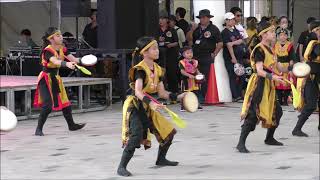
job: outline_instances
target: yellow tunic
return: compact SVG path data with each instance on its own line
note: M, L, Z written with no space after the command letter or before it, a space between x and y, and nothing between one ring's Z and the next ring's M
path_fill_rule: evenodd
M300 111L303 109L304 105L304 99L303 95L304 93L304 89L306 82L308 78L313 79L315 75L311 74L309 77L301 78L297 78L297 88L299 99L299 101L295 107L296 109ZM311 40L308 44L308 45L304 54L304 58L306 61L307 62L312 62L319 63L320 65L320 56L317 56L317 58L312 60L310 56L315 46L315 45L320 44L320 41L318 40Z
M254 109L255 109L258 121L262 121L262 127L267 128L271 127L276 126L275 107L276 109L275 86L275 82L266 78L264 80L264 86L261 101ZM245 95L241 113L241 119L246 119L252 100L254 94L257 89L258 81L260 78L256 72L256 65L255 61L253 57L254 51L259 47L261 47L265 55L265 59L264 60L263 65L268 68L273 69L275 63L274 59L274 55L267 50L260 42L254 49L251 54L250 59L252 68L254 73L251 76L248 83Z
M128 141L130 136L129 132L130 116L133 108L139 108L138 103L142 103L148 118L152 121L153 128L152 132L149 128L148 132L147 139L144 139L141 143L147 148L151 147L151 138L150 133L154 134L160 144L163 145L169 141L176 132L172 124L167 120L157 111L151 110L150 106L141 101L134 95L129 95L124 103L123 108L122 133L122 141L123 145L126 145ZM134 73L138 70L142 70L146 73L146 77L144 80L144 87L142 91L149 94L153 94L158 92L158 85L160 82L160 77L163 77L164 75L163 71L160 66L154 63L154 72L153 77L151 71L144 61L141 62L129 70L130 87L134 90L135 77Z
M278 59L278 60L284 68L288 68L290 64L289 53L291 49L292 47L293 49L293 44L289 41L287 41L283 47L279 41L277 41L274 47L274 51ZM288 90L291 89L291 85L287 82L282 83L278 82L276 82L276 89L284 90ZM288 79L292 78L290 77L289 73L282 73L275 69L275 72L279 74L282 74L283 78ZM282 59L286 59L286 61L279 61Z

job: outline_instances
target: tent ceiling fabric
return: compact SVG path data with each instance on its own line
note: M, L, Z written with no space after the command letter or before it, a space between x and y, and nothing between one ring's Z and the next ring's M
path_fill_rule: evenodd
M0 47L5 56L8 52L8 48L15 45L18 41L20 37L20 33L22 29L30 29L33 39L37 45L42 45L42 41L41 38L46 30L52 23L50 19L51 12L50 11L50 1L28 1L12 3L1 3L0 9L1 13L1 45ZM71 18L61 18L61 31L64 32L68 31L75 35L76 31L75 18L69 17ZM89 23L89 18L81 17L79 20L79 35L80 37L86 24ZM36 13L29 13L31 12L38 12Z

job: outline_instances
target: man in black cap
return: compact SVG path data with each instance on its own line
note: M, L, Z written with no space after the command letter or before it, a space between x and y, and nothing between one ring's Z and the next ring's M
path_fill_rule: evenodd
M196 17L200 19L200 22L198 26L192 33L193 45L194 53L195 57L199 60L200 72L201 72L205 75L206 79L209 79L210 64L213 63L216 56L222 48L223 47L222 38L219 29L214 25L212 23L209 19L215 16L211 15L209 10L208 9L204 9L199 12L199 16ZM207 92L207 85L205 82L202 86L201 92L203 97L205 97Z
M304 124L312 113L316 110L318 102L318 107L320 107L319 89L320 83L320 20L316 20L310 23L310 28L311 32L310 34L311 40L308 45L306 49L304 54L304 58L306 62L311 68L311 72L309 77L303 79L303 83L297 83L297 89L303 92L303 105L298 108L301 112L298 117L298 121L295 127L292 132L292 135L296 136L300 136L308 137L308 135L301 130ZM320 123L318 128L320 131ZM319 113L319 120L320 118L320 111Z
M303 56L306 48L310 40L310 32L311 34L310 26L311 22L315 21L316 20L315 17L309 17L307 20L307 24L308 28L307 30L302 32L299 37L298 42L298 50L297 55L298 53L301 62L305 61L304 60Z

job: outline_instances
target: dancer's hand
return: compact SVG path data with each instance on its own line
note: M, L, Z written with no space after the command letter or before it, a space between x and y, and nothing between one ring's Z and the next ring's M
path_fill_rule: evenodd
M190 74L189 73L188 78L193 79L196 77L194 76Z
M162 104L158 104L152 101L151 100L150 104L149 104L152 110L157 111L164 108L165 106L166 108L166 106Z
M283 84L286 83L283 81L283 77L282 76L272 75L272 80L279 82Z
M183 99L186 94L187 93L182 93L177 96L177 100L180 101Z
M67 62L66 65L67 67L73 70L74 69L75 69L76 62Z

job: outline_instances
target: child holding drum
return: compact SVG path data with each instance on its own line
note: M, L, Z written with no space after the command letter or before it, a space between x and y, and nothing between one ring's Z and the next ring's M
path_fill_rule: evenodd
M194 59L193 58L193 52L191 47L185 46L182 50L182 54L184 58L185 59L180 60L179 65L180 71L182 75L182 86L181 86L183 91L189 91L193 92L197 95L198 99L202 98L201 95L200 91L201 85L205 80L204 75L199 72L198 65L198 61ZM199 103L198 110L202 110L204 108L202 108ZM182 104L181 107L181 111L185 111L185 110Z

